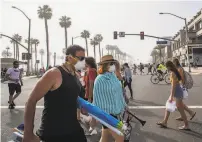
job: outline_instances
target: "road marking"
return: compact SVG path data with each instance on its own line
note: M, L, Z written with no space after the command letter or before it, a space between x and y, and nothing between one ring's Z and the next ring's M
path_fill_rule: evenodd
M165 106L129 106L129 109L165 109ZM202 109L202 106L188 106L189 108L196 109ZM24 106L15 106L15 108L23 109L26 107ZM1 110L2 109L6 108L7 110L8 106L0 106ZM44 108L44 106L36 106L36 108Z

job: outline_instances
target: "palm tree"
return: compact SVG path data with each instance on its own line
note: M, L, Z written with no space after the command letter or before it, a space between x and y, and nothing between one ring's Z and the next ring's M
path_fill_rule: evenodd
M157 59L157 58L159 54L156 49L153 49L151 53L151 55L153 58L153 62L156 63Z
M10 40L11 44L13 44L13 51L14 59L16 59L16 44L14 40Z
M2 56L5 58L8 58L12 56L12 53L8 50L11 48L7 47L5 51L4 49L2 52Z
M94 48L94 57L96 61L96 45L98 45L98 43L94 37L93 39L91 39L90 43Z
M38 11L37 9L38 16L40 19L44 19L45 24L46 36L47 51L47 69L49 65L49 59L50 61L49 54L49 40L48 25L47 20L51 19L52 15L52 9L47 5L42 6L44 7L39 7Z
M62 52L65 56L66 52L66 48L63 48L62 51Z
M99 51L100 61L101 59L101 51L100 42L102 42L103 38L101 34L97 34L95 37L95 39L99 46Z
M37 47L39 43L40 43L38 39L33 39L33 43L35 46L35 51L34 49L35 55L35 74L37 71L37 61L36 63L37 57L37 52L38 54L37 49Z
M14 39L19 42L21 42L22 38L23 37L18 34L14 34L13 36L13 40ZM18 43L14 43L16 44L16 59L19 60L19 47Z
M158 51L157 52L159 53L157 57L158 57L160 62L163 61L161 59L163 58L164 61L165 54L164 50L162 53L162 50L166 47L164 46L157 46L153 49L157 49Z
M90 36L90 32L86 30L85 29L82 33L81 31L81 37L85 39L86 45L87 57L88 55L88 41L87 40Z
M43 60L43 56L45 53L44 49L40 49L39 52L39 53L41 56L41 67L44 67Z
M67 28L69 28L70 27L72 22L71 21L70 22L71 18L66 16L62 16L59 20L61 21L59 23L62 28L64 28L65 32L65 44L66 50L68 46L67 41L68 41L67 36Z

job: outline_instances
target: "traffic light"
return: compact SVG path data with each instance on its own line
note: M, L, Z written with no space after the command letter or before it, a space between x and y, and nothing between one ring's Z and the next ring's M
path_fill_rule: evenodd
M144 32L140 32L140 39L143 40L144 40Z
M114 31L114 39L117 39L118 32L116 31Z

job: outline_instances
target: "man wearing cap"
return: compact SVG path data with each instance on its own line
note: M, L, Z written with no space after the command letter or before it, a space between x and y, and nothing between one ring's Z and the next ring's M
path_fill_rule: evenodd
M22 78L22 74L19 68L19 63L18 61L14 61L13 63L13 67L8 69L6 73L5 80L8 80L9 95L9 102L8 100L9 105L9 109L14 109L15 104L14 101L20 94L21 92L21 86L23 86ZM13 94L16 92L16 95Z

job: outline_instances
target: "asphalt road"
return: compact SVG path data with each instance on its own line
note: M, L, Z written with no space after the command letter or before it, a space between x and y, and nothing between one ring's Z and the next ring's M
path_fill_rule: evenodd
M133 124L132 122L133 128L132 134L130 142L138 142L202 142L202 96L201 92L202 84L202 74L199 75L193 75L194 82L194 86L189 92L189 98L185 101L188 105L193 107L193 110L197 113L195 118L189 123L192 130L191 132L179 131L177 128L182 125L182 122L178 122L174 119L180 114L178 112L174 112L170 117L168 125L169 129L163 129L158 127L155 123L163 119L164 113L164 109L165 103L168 98L170 90L170 86L163 83L157 85L153 85L150 81L150 75L138 75L133 77L133 82L134 98L136 99L128 104L132 107L131 111L135 112L137 116L147 121L146 125L143 128L135 119ZM21 123L23 123L24 108L17 108L11 111L7 109L8 93L7 84L1 84L1 138L2 142L7 142L10 138L12 132L12 128L15 127ZM15 101L17 106L24 106L29 95L34 86L38 79L33 78L24 81L23 91L19 98ZM35 129L37 129L40 123L40 119L42 110L41 108L36 108L35 125ZM97 135L88 137L88 142L98 142L100 137L100 133ZM40 106L43 105L43 99L36 105ZM127 90L128 94L130 92Z

